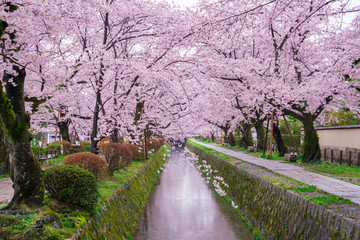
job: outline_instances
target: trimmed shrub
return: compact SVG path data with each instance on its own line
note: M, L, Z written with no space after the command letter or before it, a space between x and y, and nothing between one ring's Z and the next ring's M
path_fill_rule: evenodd
M160 149L161 145L160 145L159 141L155 140L157 139L150 138L148 139L146 139L146 152L149 153L156 152ZM142 139L140 143L141 143L141 147L143 147L143 144L144 140Z
M99 149L99 146L103 144L110 143L111 142L111 138L108 136L103 138L99 141L98 141L97 146Z
M47 146L46 149L47 150L57 150L58 155L62 154L61 153L61 145L57 144L51 144Z
M112 176L113 172L128 165L132 161L133 157L133 153L132 152L128 146L124 144L114 143L107 143L99 145L99 149L102 154L103 154L105 159L108 164L108 173Z
M95 176L81 168L75 166L65 165L57 165L49 168L45 170L44 175L44 181L45 187L49 192L52 197L62 202L69 204L73 206L79 206L85 209L90 212L93 212L98 196L96 181Z
M164 145L165 143L165 136L157 136L153 138L155 138L155 140L157 140L159 142L160 146Z
M42 147L38 146L32 146L31 149L33 153L37 158L41 158L45 157L46 149Z
M107 167L107 163L104 158L98 155L93 153L82 152L80 153L76 153L69 155L64 158L63 164L76 166L84 169L90 172L97 178L101 177L101 176L105 175Z
M61 141L55 141L48 146L55 144L62 146L63 150L63 154L65 155L70 154L71 144L70 142L63 140L59 140ZM60 154L60 151L57 152Z
M153 138L149 138L148 140L147 138L146 145L147 151L156 152L160 149L161 145L158 140L157 140Z
M125 145L130 149L133 155L133 161L138 161L143 160L143 152L139 147L139 146L132 144L126 143L128 144L123 144Z
M70 154L81 152L83 151L80 145L71 145L70 150Z

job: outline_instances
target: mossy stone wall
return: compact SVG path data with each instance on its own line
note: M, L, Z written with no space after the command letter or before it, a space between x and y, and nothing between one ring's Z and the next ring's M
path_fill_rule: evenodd
M280 187L274 185L261 177L242 169L227 161L211 154L193 145L188 144L188 148L199 156L200 160L205 160L211 165L213 170L218 170L217 175L223 177L225 182L229 184L229 188L226 191L228 196L238 205L239 211L249 219L253 226L257 227L262 230L264 239L325 239L349 239L356 240L360 239L360 225L353 222L353 220L345 218L319 205L317 205L292 192L285 190Z
M144 208L151 192L158 179L158 170L164 165L163 154L157 154L145 167L140 170L136 176L128 180L106 203L85 226L83 230L76 234L71 238L72 240L83 239L89 240L114 239L114 240L131 239L135 231L137 220Z

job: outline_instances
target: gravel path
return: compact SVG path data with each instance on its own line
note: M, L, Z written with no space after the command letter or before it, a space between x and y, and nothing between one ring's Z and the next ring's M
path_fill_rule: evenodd
M315 185L319 189L323 190L329 193L333 194L349 199L355 203L360 204L360 186L349 183L333 178L322 175L316 173L310 172L301 167L290 164L272 160L268 160L247 155L247 154L220 147L215 146L197 141L193 139L192 140L199 144L207 147L217 151L256 165L264 167L272 171L310 185Z

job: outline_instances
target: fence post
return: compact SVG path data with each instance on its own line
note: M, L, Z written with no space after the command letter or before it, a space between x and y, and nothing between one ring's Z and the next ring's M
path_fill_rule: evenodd
M351 166L352 164L351 155L352 157L352 153L349 149L349 154L348 165Z
M343 158L342 154L343 156L343 152L344 151L340 150L340 165L342 165L342 159L343 161L342 156Z
M333 163L333 149L331 149L331 163Z

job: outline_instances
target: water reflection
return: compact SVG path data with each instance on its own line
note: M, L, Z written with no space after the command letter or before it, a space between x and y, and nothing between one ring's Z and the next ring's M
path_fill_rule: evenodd
M177 151L173 151L166 169L162 174L158 184L149 200L148 204L138 223L134 239L139 240L147 239L152 240L203 239L209 240L212 239L224 239L228 240L237 239L254 239L252 235L241 220L241 218L234 213L233 209L224 203L215 193L202 179L195 168Z

